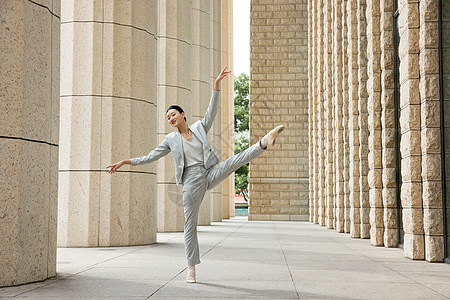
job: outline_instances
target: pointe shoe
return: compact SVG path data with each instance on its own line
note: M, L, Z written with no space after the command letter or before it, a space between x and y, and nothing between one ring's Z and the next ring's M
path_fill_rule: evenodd
M269 146L273 146L277 137L285 128L285 126L283 125L279 125L273 129L260 140L260 144L263 149L266 149L268 145Z
M194 271L190 270L188 270L188 273L186 278L186 282L189 283L196 283L195 273L195 269Z

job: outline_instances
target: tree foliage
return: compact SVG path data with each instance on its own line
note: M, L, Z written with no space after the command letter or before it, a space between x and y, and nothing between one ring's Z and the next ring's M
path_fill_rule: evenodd
M240 153L249 147L249 75L242 73L234 79L234 110L235 124L234 122L235 138L234 142L235 149L235 153ZM238 169L235 173L235 189L239 194L243 194L245 199L248 186L248 181L247 181L249 170L249 164L246 164Z

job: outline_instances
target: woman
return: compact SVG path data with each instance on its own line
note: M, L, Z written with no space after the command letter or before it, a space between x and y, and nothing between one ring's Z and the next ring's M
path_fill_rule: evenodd
M230 73L226 66L219 75L216 80L209 106L203 119L191 125L187 125L184 111L180 106L172 105L166 111L168 121L176 130L166 136L162 143L146 156L125 160L109 166L109 173L112 174L125 164L138 165L155 161L171 152L176 163L176 184L183 184L183 202L185 218L184 235L184 240L188 266L186 281L190 283L195 283L195 265L200 264L197 234L197 224L200 205L206 192L218 184L243 165L260 155L269 145L273 145L278 134L284 130L284 126L280 125L271 131L257 143L246 150L218 164L219 160L210 147L207 138L207 134L213 123L220 99L220 81Z

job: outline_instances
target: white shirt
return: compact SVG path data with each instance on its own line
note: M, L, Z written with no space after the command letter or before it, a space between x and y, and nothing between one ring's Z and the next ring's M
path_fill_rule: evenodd
M192 133L192 141L187 141L183 136L182 138L183 142L184 160L184 168L196 165L203 165L203 146L200 140Z

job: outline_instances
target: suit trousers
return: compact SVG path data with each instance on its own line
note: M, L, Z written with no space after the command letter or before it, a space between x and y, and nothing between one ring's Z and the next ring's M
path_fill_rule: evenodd
M258 141L258 143L220 163L207 170L203 165L194 166L185 168L183 174L183 202L185 219L184 232L184 241L187 260L189 266L193 266L200 263L199 247L197 233L198 213L199 215L200 206L206 191L211 189L221 182L238 169L252 160L264 152Z

